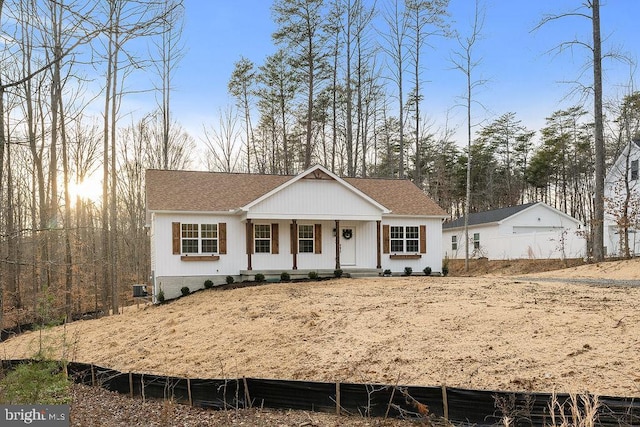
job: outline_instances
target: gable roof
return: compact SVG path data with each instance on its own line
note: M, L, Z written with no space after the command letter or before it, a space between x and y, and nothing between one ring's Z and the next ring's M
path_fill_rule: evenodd
M627 158L631 161L640 159L640 139L633 139L625 145L609 168L606 174L605 181L606 184L611 184L620 179L623 181L625 180L620 178L620 175L625 176L626 174L626 169L630 166L626 164Z
M487 211L469 214L468 226L493 223L501 221L518 213L538 203L529 203L526 204ZM447 222L443 224L442 228L445 229L455 228L464 226L464 216L453 221Z
M289 182L309 173L314 167L297 176L235 173L163 170L147 170L145 179L147 211L227 212L236 210L248 205ZM392 215L412 215L446 217L446 212L413 183L407 180L366 178L338 178L347 185L352 186L356 193L360 192L382 206L390 210Z
M244 206L245 209L248 209L278 192L300 180L308 178L313 179L331 180L338 183L365 200L374 205L384 213L389 213L388 209L377 201L348 183L322 166L320 165L315 165L290 179L278 187L263 195L257 199Z

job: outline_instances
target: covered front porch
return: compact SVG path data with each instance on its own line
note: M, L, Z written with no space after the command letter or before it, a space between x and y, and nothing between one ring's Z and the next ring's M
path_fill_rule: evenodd
M305 219L259 219L247 218L245 221L246 261L244 268L239 271L242 277L251 277L258 273L263 274L268 277L275 275L279 277L282 272L288 272L291 277L308 277L309 272L314 271L321 276L333 276L335 269L354 275L377 275L382 266L381 227L381 220Z

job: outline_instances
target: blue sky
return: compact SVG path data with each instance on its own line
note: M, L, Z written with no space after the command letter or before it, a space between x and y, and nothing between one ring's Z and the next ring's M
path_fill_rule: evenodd
M475 107L475 122L490 121L507 112L514 112L530 130L540 130L552 112L575 104L579 98L566 98L573 86L562 82L575 80L580 74L586 60L587 50L579 48L556 55L547 52L563 41L578 39L590 41L590 20L572 17L550 23L536 31L532 31L545 14L555 14L576 10L584 0L531 1L527 0L484 0L485 22L476 58L481 60L476 72L476 78L489 80L476 93L476 98L485 108ZM219 111L234 103L227 93L227 83L235 63L242 55L260 66L266 56L276 51L270 38L276 27L271 18L270 0L185 0L186 14L184 41L188 49L176 75L173 102L174 117L198 139L203 126L216 123ZM461 72L452 70L451 53L457 46L453 39L433 39L434 47L424 50L425 63L423 108L434 123L435 130L444 126L448 116L448 126L462 129L466 126L464 109L455 107L465 90L465 77ZM638 61L640 54L637 19L640 15L640 0L603 0L601 8L602 34L605 52L614 49ZM605 71L605 99L621 98L628 90L631 71L629 64L619 61L608 60L603 64ZM451 25L463 34L469 33L474 10L474 0L450 0ZM583 80L588 84L592 71L587 70ZM379 8L389 0L376 0Z

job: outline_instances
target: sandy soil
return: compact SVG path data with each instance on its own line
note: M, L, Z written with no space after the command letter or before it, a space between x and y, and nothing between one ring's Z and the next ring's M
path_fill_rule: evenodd
M562 278L598 278L640 281L640 259L578 267L515 278L492 276L476 278L428 277L349 279L302 283L275 284L231 290L205 290L162 306L134 307L117 316L74 323L47 331L26 333L0 344L2 358L32 357L41 346L57 358L62 351L67 359L101 365L124 371L144 372L196 378L246 377L394 383L418 385L443 385L483 389L588 392L604 395L640 396L640 310L640 287L596 286L562 283ZM535 281L540 277L560 278L557 282Z

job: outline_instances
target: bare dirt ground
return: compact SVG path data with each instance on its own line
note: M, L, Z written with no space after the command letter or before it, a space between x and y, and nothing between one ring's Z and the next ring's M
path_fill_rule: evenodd
M479 389L590 392L603 395L640 396L640 310L640 286L605 286L563 282L576 277L640 281L640 259L582 266L514 278L510 276L456 277L402 277L330 280L317 282L274 284L230 290L206 290L161 306L130 307L120 315L78 322L42 332L29 332L0 344L2 358L32 357L41 347L58 357L129 371L198 378L250 377L331 381L379 382L418 385L443 385ZM551 282L541 280L550 277L559 279Z

